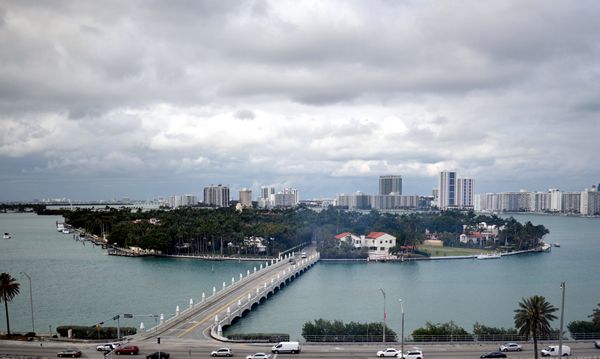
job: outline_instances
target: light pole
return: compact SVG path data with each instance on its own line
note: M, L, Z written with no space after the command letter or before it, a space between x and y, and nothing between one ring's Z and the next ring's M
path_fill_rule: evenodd
M32 289L32 283L30 275L29 275L25 272L19 272L24 275L28 278L29 282L30 296L31 318L32 324L32 332L34 332L35 334L34 315L33 308Z
M565 289L566 283L562 281L560 287L562 291L561 309L560 320L559 341L559 357L563 358L562 357L562 337L563 325L564 311L565 293Z
M405 353L404 352L404 315L403 304L402 299L399 299L399 301L401 309L401 353ZM404 354L402 354L403 357Z
M385 339L386 323L386 295L385 291L381 288L379 288L383 295L383 300L384 298L383 305L384 312L383 319L383 343L385 343Z

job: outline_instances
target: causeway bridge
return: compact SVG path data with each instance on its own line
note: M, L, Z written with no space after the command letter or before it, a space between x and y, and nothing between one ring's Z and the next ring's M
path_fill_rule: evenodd
M241 273L239 279L233 278L230 284L224 282L220 291L213 287L213 291L208 297L203 293L201 299L196 303L190 302L190 306L172 317L165 320L161 319L157 325L137 334L131 340L144 340L157 337L228 341L222 334L222 330L241 318L309 269L319 261L319 255L312 247L307 252L306 258L300 258L300 254L295 256L291 253L279 258L257 264L253 271L248 271L244 277Z

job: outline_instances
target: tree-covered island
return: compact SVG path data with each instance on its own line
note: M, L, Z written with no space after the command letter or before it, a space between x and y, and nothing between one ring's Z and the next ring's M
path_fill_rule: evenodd
M82 209L61 212L67 224L84 230L90 234L107 237L109 243L123 248L134 247L157 251L163 254L237 256L276 256L281 252L310 241L316 243L322 258L367 258L368 251L336 239L336 235L345 232L364 234L372 232L385 232L396 238L395 246L389 250L389 255L401 255L406 258L433 255L450 255L456 251L505 251L539 249L543 236L549 232L543 225L534 225L530 222L523 224L514 219L468 212L451 211L399 214L382 213L375 211L364 213L347 211L331 207L319 212L303 206L297 208L268 210L246 209L240 212L232 208L181 208L174 210L156 210L148 211L108 208L100 210Z

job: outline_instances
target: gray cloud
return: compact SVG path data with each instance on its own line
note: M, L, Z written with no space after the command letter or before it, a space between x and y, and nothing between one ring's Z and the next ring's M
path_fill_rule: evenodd
M90 185L99 188L98 196L147 196L183 192L199 192L206 181L257 186L261 183L297 183L305 196L316 196L372 189L378 174L401 172L413 187L409 193L429 193L438 170L452 168L478 179L480 190L544 189L548 185L575 191L600 180L600 171L590 164L596 160L600 82L597 61L600 6L594 2L505 1L499 2L428 3L376 1L322 2L315 6L283 1L108 1L101 3L78 1L7 1L0 8L0 156L3 179L0 200L50 196L87 196Z

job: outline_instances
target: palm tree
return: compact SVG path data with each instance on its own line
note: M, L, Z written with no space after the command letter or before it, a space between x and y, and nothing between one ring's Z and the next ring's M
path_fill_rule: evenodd
M516 327L520 335L524 335L528 341L530 334L534 342L534 348L535 358L538 359L538 348L537 343L538 337L548 335L551 331L551 327L549 322L557 318L553 313L559 309L557 308L545 300L545 297L536 295L526 299L524 297L519 304L519 309L516 309L514 318Z
M7 326L7 333L10 338L10 334L11 336L10 330L8 308L8 302L12 300L19 292L20 284L8 273L0 273L0 302L4 301L5 307L6 318Z

